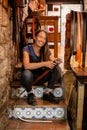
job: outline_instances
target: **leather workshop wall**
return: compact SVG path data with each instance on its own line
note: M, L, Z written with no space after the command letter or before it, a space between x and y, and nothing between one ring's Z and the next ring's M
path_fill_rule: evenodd
M15 60L14 51L14 47L12 41L12 25L10 19L10 14L8 14L7 10L8 8L6 7L8 7L6 3L4 3L4 6L1 2L0 5L0 130L5 130L5 128L8 123L8 118L7 113L8 103L10 88L10 83L12 79L12 75L14 62Z

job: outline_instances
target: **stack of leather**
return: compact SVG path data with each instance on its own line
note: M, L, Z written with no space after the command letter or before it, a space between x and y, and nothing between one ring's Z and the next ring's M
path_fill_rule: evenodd
M70 44L70 54L71 56L74 55L76 63L77 62L78 62L78 66L76 67L79 67L84 68L85 66L86 52L86 41L87 37L86 34L87 30L87 26L86 21L87 23L87 17L86 19L87 15L87 12L83 12L71 11L72 18L71 21L71 29Z

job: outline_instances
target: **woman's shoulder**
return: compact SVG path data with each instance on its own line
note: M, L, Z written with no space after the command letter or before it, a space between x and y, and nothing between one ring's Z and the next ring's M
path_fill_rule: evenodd
M23 51L31 50L32 49L32 45L30 44L26 45L23 49Z

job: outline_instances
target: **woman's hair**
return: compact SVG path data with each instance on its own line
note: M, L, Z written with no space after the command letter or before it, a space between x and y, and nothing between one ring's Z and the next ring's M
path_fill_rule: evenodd
M46 42L42 48L41 49L41 53L40 51L41 57L41 59L46 61L47 60L49 59L49 53L48 40L48 35L46 31L44 30L40 30L42 29L38 30L35 32L35 38L40 32L44 32L46 35Z

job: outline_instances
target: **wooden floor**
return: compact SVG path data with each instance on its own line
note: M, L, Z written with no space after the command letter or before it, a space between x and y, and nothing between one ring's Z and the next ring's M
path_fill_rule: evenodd
M7 130L70 130L69 126L67 122L68 121L61 121L63 122L55 121L54 121L50 123L34 123L24 122L20 120L13 120L15 119L11 120L13 119L9 120L9 123L6 129Z
M62 120L54 119L53 120L49 119L47 121L48 122L26 122L16 118L12 119L9 119L9 122L6 128L6 130L70 130L70 128L67 120L63 119ZM16 102L15 107L17 106L18 108L18 106L21 107L24 105L24 107L31 107L29 106L33 107L32 106L27 104L26 100L20 99ZM50 107L54 105L53 104L49 102L48 104L48 101L44 101L40 99L37 99L37 103L38 103L37 107L41 106L43 104L44 106L44 103L47 107L49 105ZM62 102L61 100L59 104L56 105L59 106L64 106L63 100ZM9 106L9 108L11 104L11 107L14 102L15 101L13 101L14 100L10 101ZM41 121L41 119L39 120ZM46 121L46 118L45 120Z

